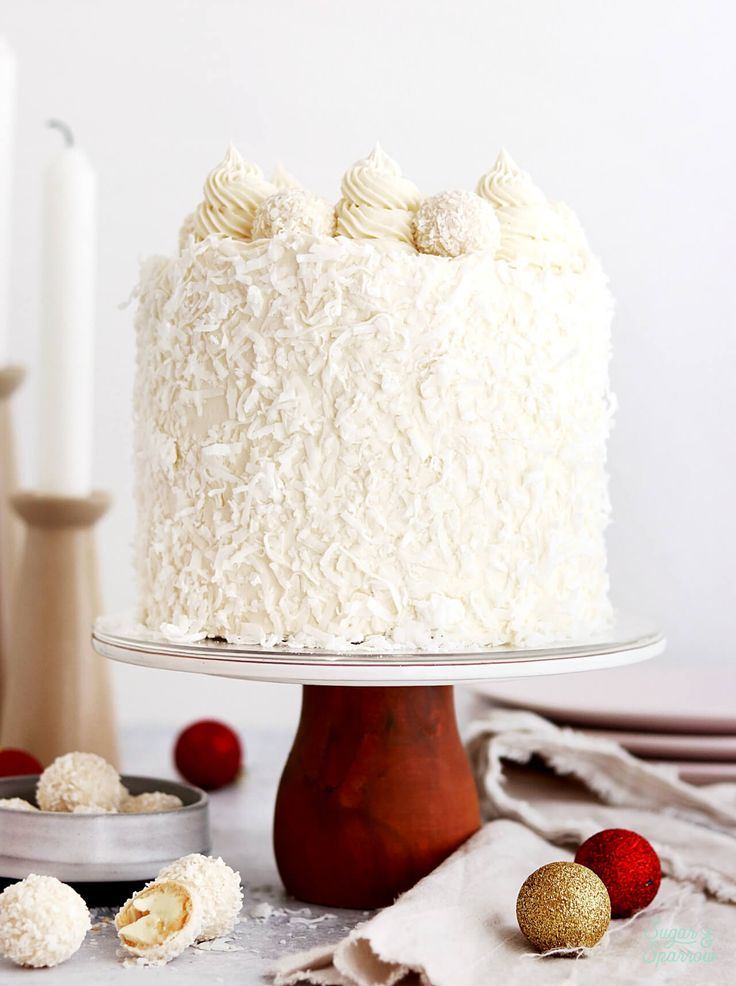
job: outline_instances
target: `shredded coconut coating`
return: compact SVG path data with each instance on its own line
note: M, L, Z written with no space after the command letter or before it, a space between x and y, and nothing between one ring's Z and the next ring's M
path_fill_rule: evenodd
M91 753L73 752L59 757L42 773L37 786L37 800L39 808L45 811L58 811L71 812L84 810L88 813L100 811L107 812L118 811L126 792L114 767L99 756Z
M148 884L125 903L116 914L115 925L121 945L127 952L138 957L147 965L163 965L177 957L196 940L202 918L202 903L198 895L183 884L173 879L158 879ZM181 915L182 926L166 929L161 919L171 915L163 914L151 905L151 894L167 895L179 905L187 909ZM144 917L150 913L147 931L148 941L135 944L129 938L132 923L131 918Z
M181 252L188 244L191 238L197 238L196 218L196 213L193 212L186 216L179 230L178 245Z
M494 209L487 201L470 192L460 190L440 193L424 200L415 215L413 224L415 245L420 252L437 256L456 257L477 251L487 251L494 255L500 243L500 225Z
M0 953L18 965L38 968L55 966L67 960L79 949L90 926L90 916L84 900L70 887L51 877L31 874L24 880L7 887L0 895Z
M24 799L15 797L13 798L8 798L0 799L0 809L6 809L22 811L38 811L37 807Z
M183 803L178 796L163 792L156 791L152 792L145 792L138 795L127 795L123 801L120 810L124 813L132 813L132 814L174 810L182 807Z
M335 234L336 216L334 207L324 199L304 189L290 188L271 195L260 204L255 213L252 229L252 239L271 238L275 236L290 237L298 237L307 234L330 236Z
M156 880L174 880L185 885L195 894L199 896L202 906L202 922L197 941L214 939L228 934L235 928L242 905L243 897L240 874L232 869L219 857L210 857L199 854L189 854L163 868Z
M500 645L530 646L601 632L610 620L604 532L610 517L605 462L613 405L608 379L612 302L600 264L589 254L583 269L533 267L494 260L491 250L450 258L419 254L403 243L342 237L244 242L213 236L176 256L147 262L139 291L135 409L137 548L141 622L178 640L217 636L244 643L374 651L474 649Z

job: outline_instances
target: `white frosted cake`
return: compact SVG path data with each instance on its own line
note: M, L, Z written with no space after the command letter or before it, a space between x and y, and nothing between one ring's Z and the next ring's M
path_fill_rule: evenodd
M232 148L206 181L204 200L183 226L178 253L146 262L138 294L135 408L138 518L137 551L141 620L173 639L225 638L232 641L313 648L463 650L502 645L529 646L602 632L610 620L604 532L610 516L605 461L612 407L608 378L612 302L604 274L571 210L548 199L504 151L476 189L424 197L378 147L343 176L342 197L334 208L281 172L270 182Z

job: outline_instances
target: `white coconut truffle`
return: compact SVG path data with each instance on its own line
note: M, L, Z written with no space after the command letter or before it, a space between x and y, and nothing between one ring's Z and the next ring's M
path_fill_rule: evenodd
M495 253L500 243L500 225L493 207L478 195L467 191L457 190L437 194L424 200L415 215L413 220L415 245L420 252L439 256L454 257L473 252L485 250Z
M288 188L277 192L264 200L258 207L255 213L252 230L252 239L280 237L292 237L307 234L326 236L334 235L336 223L336 214L333 206L325 200L311 192L300 188Z
M38 811L37 807L24 799L15 797L0 799L0 808L21 811Z
M89 912L83 899L71 888L52 877L32 874L24 880L8 887L0 895L0 954L19 965L38 968L55 966L71 957L80 947L90 926Z
M183 884L199 897L203 906L202 923L197 937L198 941L210 940L229 934L236 925L243 901L240 874L232 869L220 857L209 857L195 853L183 857L163 868L158 876L157 880L174 880Z
M151 792L145 792L138 795L127 795L120 808L123 813L143 813L175 810L182 807L183 803L178 796L164 792L155 791Z
M59 757L42 773L37 786L37 803L42 810L72 812L80 806L98 811L117 811L126 793L116 769L99 756L91 753L73 752Z
M149 884L126 902L115 916L115 925L120 942L127 951L143 960L144 964L155 965L165 964L178 956L195 941L201 925L202 905L198 895L180 882L169 880L158 880Z

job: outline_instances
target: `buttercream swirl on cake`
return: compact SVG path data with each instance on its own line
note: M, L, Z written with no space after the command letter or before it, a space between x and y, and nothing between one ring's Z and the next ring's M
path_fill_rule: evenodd
M231 144L222 162L209 173L204 186L204 198L195 212L195 233L202 239L211 234L219 234L242 240L250 240L253 220L257 208L263 200L276 191L275 187L265 179L261 170L255 163L245 161Z
M493 168L479 180L476 190L478 195L490 202L494 206L501 228L501 238L498 257L508 261L525 261L534 266L583 266L587 260L589 252L581 227L571 210L561 204L550 203L528 174L516 165L506 150L502 149Z
M301 188L301 184L298 179L288 172L280 163L276 165L271 177L271 183L277 191L281 191L291 189L296 189Z
M504 147L499 154L493 168L478 181L476 193L488 201L497 209L542 206L546 206L547 200L544 194L534 183L529 174L518 167Z
M353 239L390 239L412 244L412 218L421 201L421 196L416 186L408 179L402 176L400 166L389 157L377 143L368 157L355 163L344 175L341 187L342 197L337 206L337 233Z

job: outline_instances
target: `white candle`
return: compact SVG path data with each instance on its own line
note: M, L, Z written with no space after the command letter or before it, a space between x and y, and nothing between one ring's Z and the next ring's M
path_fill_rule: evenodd
M11 190L15 121L16 75L16 58L4 38L0 38L0 368L8 363L8 339L10 316L9 296L11 243L11 213L12 197Z
M84 497L90 492L93 420L94 299L95 293L97 193L96 175L83 152L73 145L71 134L63 124L51 123L63 132L67 144L50 161L45 174L42 235L43 242L42 320L38 383L40 389L38 487L42 493Z

